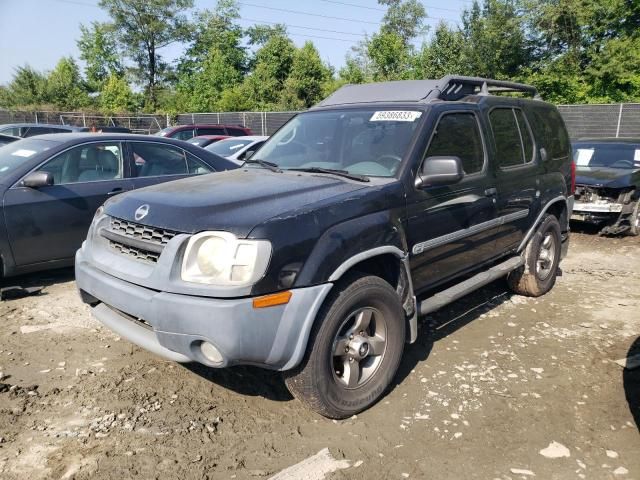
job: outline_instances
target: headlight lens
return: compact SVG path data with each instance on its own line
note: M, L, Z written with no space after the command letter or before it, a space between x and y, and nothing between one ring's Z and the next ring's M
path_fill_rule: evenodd
M251 285L258 281L265 273L271 256L271 243L265 240L249 240L239 239L229 232L203 232L193 236L188 243L182 263L181 276L184 281L190 282L224 286L242 286Z

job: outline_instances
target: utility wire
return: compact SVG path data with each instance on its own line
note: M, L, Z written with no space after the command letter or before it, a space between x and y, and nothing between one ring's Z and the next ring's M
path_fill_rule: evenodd
M363 37L366 35L365 34L348 32L317 28L312 27L289 24L284 22L276 22L261 20L253 19L242 16L240 20L244 20L254 22L261 24L278 25L282 25L286 27L304 29L325 32L342 34Z

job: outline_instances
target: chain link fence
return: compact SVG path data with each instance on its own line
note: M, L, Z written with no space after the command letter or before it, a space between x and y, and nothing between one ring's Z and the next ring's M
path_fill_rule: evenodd
M129 128L132 132L137 133L149 134L154 133L169 125L169 118L164 115L138 114L128 114L107 116L105 115L77 112L33 111L22 111L0 110L0 124L15 123L28 123L55 124L88 127L94 126L98 127L103 126L116 126Z
M86 113L70 112L32 112L0 110L0 124L24 122L74 125L79 126L106 125L126 127L137 133L154 133L163 128L174 123L179 125L188 124L214 124L241 125L249 128L256 134L271 135L298 112L224 112L179 114L173 123L168 116L140 114L106 116ZM564 119L572 139L587 137L640 137L640 103L627 103L625 104L590 105L560 105L558 108Z
M609 104L607 105L560 105L558 108L565 121L571 138L576 139L584 137L640 137L640 104ZM272 134L298 112L217 112L213 113L198 113L177 115L177 124L207 123L222 124L240 124L251 129L255 134L268 135Z

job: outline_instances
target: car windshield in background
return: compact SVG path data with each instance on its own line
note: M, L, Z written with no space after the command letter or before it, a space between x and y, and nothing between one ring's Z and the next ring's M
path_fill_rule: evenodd
M1 147L0 148L0 178L3 178L23 163L38 154L57 146L59 142L48 140L42 140L35 138L20 140Z
M234 139L228 139L222 140L205 147L210 152L220 155L224 157L228 157L233 155L248 145L254 142L254 140L233 138Z
M392 177L398 169L407 151L423 113L416 110L397 111L369 109L351 109L342 111L310 112L300 114L284 126L265 143L256 155L256 159L270 162L283 169L320 169L345 171L351 174L384 177Z
M624 169L640 168L640 144L618 143L579 143L574 145L574 160L577 167L602 167Z
M156 136L165 136L169 133L175 128L173 127L167 127L155 133Z

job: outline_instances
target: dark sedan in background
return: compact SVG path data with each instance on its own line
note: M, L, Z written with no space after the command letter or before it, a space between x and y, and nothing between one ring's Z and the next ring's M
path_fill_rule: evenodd
M105 200L111 196L131 190L189 176L238 168L237 164L185 142L149 136L128 134L98 134L72 133L39 136L20 140L0 148L0 191L3 213L0 219L0 252L3 276L72 265L74 255L84 239L95 212Z
M115 126L81 126L35 123L17 123L13 124L0 124L0 134L10 135L17 137L26 138L40 135L58 133L87 132L98 133L131 133L130 128Z
M602 234L621 234L640 235L640 138L602 138L600 139L582 139L573 143L574 159L576 166L576 183L575 202L572 219L600 225Z
M2 134L0 132L0 146L2 146L11 143L15 141L20 140L20 137L18 137L10 135Z

